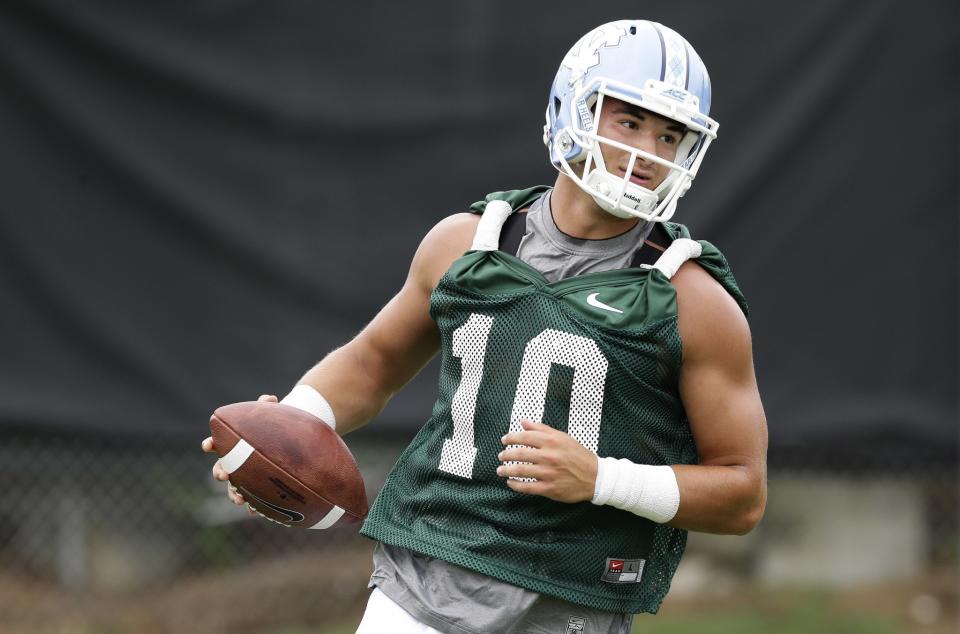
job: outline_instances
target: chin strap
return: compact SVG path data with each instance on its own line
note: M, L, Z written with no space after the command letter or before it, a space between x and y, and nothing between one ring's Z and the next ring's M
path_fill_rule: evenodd
M596 191L600 196L590 193L596 204L609 213L620 218L634 218L638 216L623 209L613 201L617 201L640 213L649 214L653 212L658 202L658 196L653 192L632 184L626 185L622 197L619 192L624 186L623 179L613 175L598 166L587 176L586 185Z
M589 169L591 160L594 164L594 168L587 173L584 183L600 195L587 191L598 205L607 212L619 218L632 218L637 216L619 206L624 205L637 212L647 214L652 213L659 201L658 195L654 192L633 184L621 177L616 176L607 170L600 146L602 142L594 138L592 147L588 153L588 157L584 164L584 169ZM638 159L635 156L630 166Z

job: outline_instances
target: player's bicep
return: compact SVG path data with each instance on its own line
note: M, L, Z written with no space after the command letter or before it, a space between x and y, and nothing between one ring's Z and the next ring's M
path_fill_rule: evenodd
M680 393L696 443L701 464L724 465L746 465L759 469L765 462L767 432L765 418L754 372L750 331L745 317L732 298L713 281L702 278L693 282L695 292L679 296L680 323L683 340L684 360L680 375Z
M766 447L766 422L749 353L749 342L724 342L725 352L711 360L702 358L685 362L680 374L680 392L697 448L700 464L720 466L743 466L759 470L765 461Z

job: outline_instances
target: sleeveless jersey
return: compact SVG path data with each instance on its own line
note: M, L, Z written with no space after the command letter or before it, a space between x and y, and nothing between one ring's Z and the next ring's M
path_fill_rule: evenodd
M503 434L520 430L520 419L537 420L566 432L595 453L655 465L696 463L696 450L677 389L681 355L674 288L659 269L633 268L585 274L551 283L520 259L497 250L471 250L453 263L432 294L431 311L443 339L439 394L431 417L397 461L361 530L364 535L453 563L513 584L599 610L630 613L657 611L685 547L686 533L620 510L587 502L568 504L513 492L495 472ZM703 241L699 262L747 309L721 253ZM544 190L537 189L491 194L486 200L503 199L516 208L531 204ZM685 227L669 223L665 227L672 238L689 237Z

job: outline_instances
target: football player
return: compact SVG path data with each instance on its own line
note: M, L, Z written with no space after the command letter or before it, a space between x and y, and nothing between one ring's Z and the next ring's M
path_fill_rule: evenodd
M687 530L744 535L760 521L766 501L766 424L754 373L746 303L721 253L708 242L692 240L685 226L668 222L696 174L719 126L709 115L712 88L705 66L688 41L657 22L624 20L605 24L587 33L566 55L554 80L547 105L544 140L558 175L553 186L489 194L466 212L445 218L429 231L416 251L403 287L360 334L309 370L283 401L315 413L344 434L366 423L439 351L442 357L438 399L432 415L396 463L360 532L376 540L371 596L359 632L629 632L634 613L657 611L683 553ZM245 502L235 490L228 493L235 504ZM214 477L228 479L215 464Z

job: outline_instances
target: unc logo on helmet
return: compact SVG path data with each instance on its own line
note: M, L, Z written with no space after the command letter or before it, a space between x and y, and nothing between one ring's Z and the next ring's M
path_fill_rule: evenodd
M681 35L657 22L622 20L601 25L580 38L563 59L553 82L545 117L544 138L552 164L592 197L601 208L618 217L627 218L635 217L650 221L665 221L672 217L678 200L689 189L709 146L716 137L719 124L709 117L711 90L709 75L700 57ZM599 134L601 106L605 97L620 100L679 123L683 131L672 162L640 148L625 146ZM666 168L666 175L652 190L633 182L629 169L622 176L608 172L601 150L602 145L629 150L630 166L640 161Z
M618 45L627 33L628 21L621 21L604 24L583 36L571 49L564 58L562 65L570 69L570 80L571 84L586 74L589 69L600 63L599 48Z

